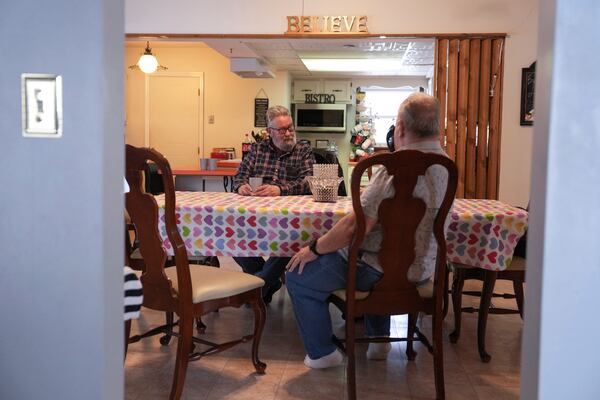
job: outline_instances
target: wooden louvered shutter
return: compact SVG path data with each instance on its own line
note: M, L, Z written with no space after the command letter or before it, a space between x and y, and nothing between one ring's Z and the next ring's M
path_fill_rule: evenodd
M483 198L498 199L498 185L500 152L504 38L499 37L481 38L463 38L438 38L436 48L436 67L435 96L439 99L441 106L440 124L442 131L441 140L446 152L457 164L459 175L457 198Z

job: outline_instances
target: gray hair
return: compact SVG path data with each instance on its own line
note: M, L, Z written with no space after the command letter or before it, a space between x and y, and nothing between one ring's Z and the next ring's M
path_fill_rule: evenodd
M271 122L271 121L276 118L282 116L290 116L291 118L290 110L287 108L283 106L279 105L271 107L266 111L266 115L268 122L269 126Z
M423 138L439 135L440 131L439 119L440 115L440 105L437 99L429 95L422 93L413 93L401 104L400 108L399 117L404 123L406 130L416 136Z

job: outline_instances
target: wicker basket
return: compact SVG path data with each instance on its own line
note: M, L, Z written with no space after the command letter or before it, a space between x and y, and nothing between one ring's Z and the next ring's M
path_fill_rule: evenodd
M338 164L313 164L313 176L320 178L338 178Z
M338 187L343 178L328 178L313 176L306 176L313 196L314 201L319 202L336 202L338 195Z

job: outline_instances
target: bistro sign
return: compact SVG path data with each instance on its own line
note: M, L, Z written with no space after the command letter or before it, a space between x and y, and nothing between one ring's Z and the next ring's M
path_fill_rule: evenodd
M335 95L331 94L305 94L305 103L310 104L334 104L336 100Z
M324 33L343 34L360 34L369 33L367 25L367 16L287 16L287 30L284 34L320 34Z

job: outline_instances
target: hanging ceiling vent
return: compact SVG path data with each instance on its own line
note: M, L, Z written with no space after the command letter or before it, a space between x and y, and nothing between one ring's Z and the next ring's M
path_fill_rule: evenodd
M262 60L255 58L230 58L230 70L234 73L243 78L274 78L275 75Z

